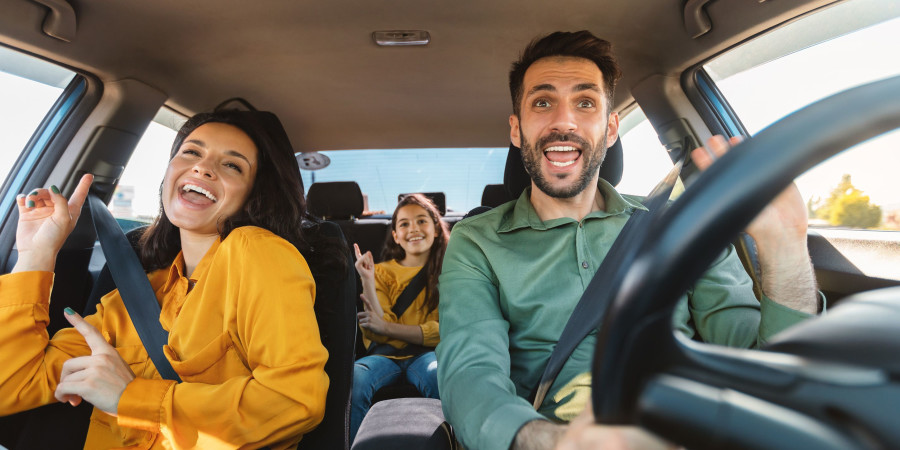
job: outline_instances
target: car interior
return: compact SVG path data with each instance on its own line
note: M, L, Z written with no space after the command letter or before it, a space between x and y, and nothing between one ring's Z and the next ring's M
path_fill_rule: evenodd
M34 124L26 126L5 118L25 114L37 102L17 102L0 77L0 117L25 135L23 142L0 148L0 274L11 272L17 258L15 242L18 193L55 183L68 197L84 172L96 175L91 192L113 208L124 170L140 165L135 149L152 125L176 130L187 116L218 108L271 111L278 117L297 156L325 153L334 168L366 149L406 156L411 148L466 162L466 149L491 149L499 157L489 182L468 181L468 173L446 164L439 170L471 193L472 203L460 201L450 185L424 183L385 194L386 206L376 206L371 172L388 172L392 165L413 172L397 160L359 163L331 179L325 170L302 170L309 211L336 238L371 252L378 263L397 195L424 191L440 206L449 225L517 198L530 183L517 148L510 143L508 74L511 64L530 40L557 30L587 30L611 42L623 73L610 106L622 119L620 139L610 148L600 176L621 188L640 171L644 160L633 159L642 142L627 138L645 122L654 151L669 163L685 162L672 202L633 236L634 262L615 274L616 287L631 279L644 279L638 288L614 290L613 307L602 320L595 358L593 404L598 422L639 425L687 448L891 448L900 446L900 432L892 423L900 405L900 199L882 200L878 226L811 226L807 241L820 292L827 298L826 314L780 335L761 352L723 349L673 335L669 320L673 304L725 246L735 245L752 279L758 280L753 242L740 232L781 189L840 152L884 135L898 143L900 63L891 49L900 49L893 35L872 46L885 73L786 108L764 123L751 120L729 83L758 75L753 69L859 31L884 27L900 30L900 7L894 0L524 0L517 2L425 3L410 0L347 0L342 2L85 2L84 0L0 0L0 72L56 87ZM316 305L323 340L332 355L327 370L332 381L325 421L298 448L350 448L346 431L353 359L362 356L356 325L360 283L353 269L319 278ZM100 296L114 288L89 214L85 213L60 252L51 300L49 334L67 325L62 312L65 307L89 313ZM82 448L90 409L60 404L0 418L0 448ZM738 136L747 140L701 175L687 154L713 135ZM777 78L753 89L737 88L755 107L778 109L775 99L799 88ZM835 70L853 71L851 54L826 54ZM862 159L859 165L886 172L894 160ZM815 84L842 74L820 73L799 83ZM808 199L811 217L829 192ZM414 395L408 388L385 393L378 399ZM632 193L645 196L658 179ZM128 232L133 246L142 229Z

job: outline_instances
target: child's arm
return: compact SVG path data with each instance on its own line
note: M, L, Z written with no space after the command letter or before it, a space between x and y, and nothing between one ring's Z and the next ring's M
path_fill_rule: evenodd
M406 325L398 323L389 322L383 319L382 315L378 315L367 310L358 314L359 325L377 334L385 336L412 344L422 345L424 342L424 338L421 326L417 325Z
M367 311L371 311L375 313L380 317L384 314L377 297L376 290L374 272L374 258L369 250L363 255L355 242L354 249L356 258L355 267L360 277L363 291L361 295L361 298Z

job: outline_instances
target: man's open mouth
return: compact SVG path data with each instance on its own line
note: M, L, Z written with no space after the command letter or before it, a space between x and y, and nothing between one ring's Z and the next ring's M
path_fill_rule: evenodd
M544 155L551 164L556 167L566 167L575 163L581 155L581 150L574 146L568 145L553 145L544 149Z

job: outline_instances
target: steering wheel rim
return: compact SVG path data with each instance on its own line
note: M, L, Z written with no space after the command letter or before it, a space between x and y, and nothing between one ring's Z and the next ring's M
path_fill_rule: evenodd
M822 161L858 143L896 128L900 122L900 75L845 91L810 105L778 121L736 147L699 176L693 185L669 208L659 213L645 231L645 239L633 263L622 271L618 291L599 330L593 363L592 400L594 413L598 423L632 423L641 387L649 377L665 370L682 352L671 329L672 314L678 299L702 274L736 234L745 228L759 212L797 176ZM650 344L655 351L653 356L645 354ZM751 171L746 168L770 169Z

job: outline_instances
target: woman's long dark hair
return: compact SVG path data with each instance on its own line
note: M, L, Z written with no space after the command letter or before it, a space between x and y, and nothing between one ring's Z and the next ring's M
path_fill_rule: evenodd
M443 259L449 238L449 227L443 220L435 204L423 194L411 194L404 197L398 204L392 216L390 231L396 230L398 212L403 206L414 205L422 207L429 215L435 226L435 236L426 263L423 268L426 274L425 299L422 308L429 312L435 310L439 304L438 278L441 272ZM406 257L405 251L399 244L394 241L393 236L389 233L386 238L381 258L385 261L392 259L399 261Z
M294 245L307 260L314 275L332 267L346 267L346 254L339 241L318 235L318 227L301 227L302 222L313 220L307 213L298 164L287 136L280 122L275 115L269 112L228 110L197 114L189 119L178 132L171 150L170 159L176 155L186 137L201 125L208 123L225 123L239 128L251 138L258 150L258 166L252 189L242 209L234 215L218 223L219 234L223 240L236 228L250 225L260 227L270 231ZM179 229L170 222L160 201L159 215L155 221L143 234L140 241L142 262L146 271L168 267L181 249Z

